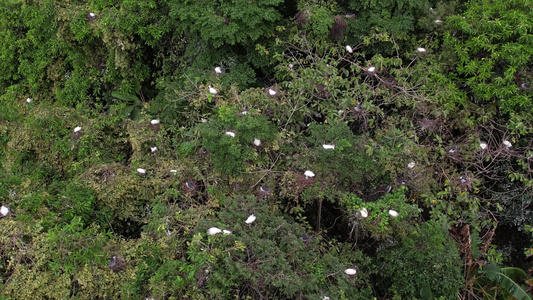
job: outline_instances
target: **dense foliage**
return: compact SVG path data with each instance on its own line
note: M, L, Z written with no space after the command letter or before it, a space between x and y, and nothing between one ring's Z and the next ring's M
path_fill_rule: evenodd
M531 299L533 240L533 9L532 0L456 1L416 0L259 1L81 0L5 0L0 3L0 255L1 299L506 299Z

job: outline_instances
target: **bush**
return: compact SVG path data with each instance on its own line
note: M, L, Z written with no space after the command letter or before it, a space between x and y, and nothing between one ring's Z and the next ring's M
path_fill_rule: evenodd
M455 243L441 226L435 222L429 221L421 225L406 238L396 245L378 250L378 260L383 269L377 274L386 282L390 283L390 291L400 299L419 299L429 292L436 298L441 297L448 299L456 299L460 289L463 285L463 279L461 269L463 262L459 255L459 249Z

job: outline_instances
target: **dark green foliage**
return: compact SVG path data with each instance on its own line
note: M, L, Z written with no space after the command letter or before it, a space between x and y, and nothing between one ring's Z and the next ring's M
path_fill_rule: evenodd
M524 249L531 255L530 238L522 228L531 222L531 187L533 183L533 125L530 96L532 82L530 30L533 20L530 1L472 1L465 3L429 0L337 1L279 1L57 0L25 1L7 0L0 3L0 263L1 299L152 299L404 299L531 298L523 293L531 289L531 280L518 266L525 264ZM210 227L231 230L231 234L206 235ZM251 225L244 222L251 213L258 217ZM357 270L354 277L344 273L347 267ZM107 265L112 255L121 267ZM305 170L314 171L315 177L305 177Z
M485 293L495 298L499 291L505 294L510 295L515 298L521 300L529 300L533 298L527 293L525 288L520 283L529 276L521 269L510 267L501 267L494 264L487 264L480 270L480 274L483 275L494 284L498 288L490 288ZM483 277L480 281L485 281Z
M244 115L238 110L231 108L220 108L217 116L203 124L199 125L199 131L202 138L202 146L206 148L210 153L210 157L216 170L225 174L236 176L247 169L247 164L255 165L258 161L265 160L264 156L259 154L260 149L255 149L253 143L255 138L261 140L262 145L261 148L266 147L274 142L275 134L275 129L265 116L259 115L257 112L251 111ZM234 138L227 133L235 134Z
M220 212L216 221L206 222L199 228L203 232L213 225L233 232L229 235L202 236L202 240L197 242L205 249L203 251L213 255L214 260L206 263L197 270L199 276L205 280L206 289L214 291L217 297L232 297L233 293L224 294L224 291L240 291L253 298L262 297L283 299L296 297L315 298L325 295L333 298L364 299L370 297L369 290L364 282L364 272L352 279L342 271L353 266L355 260L361 260L360 253L352 253L349 260L343 261L349 257L337 257L334 248L328 249L320 246L320 237L313 238L309 245L303 244L301 237L306 233L302 227L283 216L276 206L270 206L251 198L229 200ZM248 215L253 213L257 218L252 224L244 224Z
M528 25L533 19L529 11L530 1L497 1L493 3L482 1L474 1L468 7L464 14L451 17L447 20L453 25L453 31L448 32L445 41L457 61L456 69L459 76L463 77L475 102L481 105L488 106L495 102L497 106L505 113L525 111L530 111L532 106L529 88L524 88L523 84L530 85L531 79L530 63L533 52L531 33Z
M374 188L374 186L384 175L380 172L382 167L370 159L362 149L364 141L362 137L356 137L345 123L341 123L329 125L318 125L315 123L309 126L307 133L310 135L305 138L306 146L309 150L301 154L303 161L296 163L302 165L302 168L311 169L322 177L325 181L329 179L333 180L330 184L348 189L356 182L360 183L361 188L368 191ZM325 149L324 145L334 146L334 149Z
M267 37L273 34L276 21L280 20L281 15L275 8L283 1L279 0L259 1L252 2L239 0L232 0L221 3L217 1L208 1L184 3L174 2L170 4L171 9L170 13L170 17L180 21L183 28L190 35L199 35L202 40L216 48L226 44L232 45L239 44L246 45L254 42L263 37Z
M398 297L409 299L422 297L421 291L425 291L429 288L434 297L445 297L445 299L455 299L462 286L462 276L461 271L462 261L459 255L459 250L452 239L447 236L446 231L442 229L440 225L435 222L426 222L416 229L406 238L397 245L378 251L378 257L384 270L377 275L384 277L384 281L391 284L391 291Z

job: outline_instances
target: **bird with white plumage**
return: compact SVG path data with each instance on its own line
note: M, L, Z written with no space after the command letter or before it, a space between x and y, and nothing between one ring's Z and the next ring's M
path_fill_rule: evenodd
M218 228L214 227L212 227L207 230L207 235L215 235L222 232L222 230Z
M247 218L245 222L246 224L250 224L254 222L256 219L255 215L253 214L251 215Z
M345 47L347 52L349 53L353 53L353 50L351 46L348 45Z

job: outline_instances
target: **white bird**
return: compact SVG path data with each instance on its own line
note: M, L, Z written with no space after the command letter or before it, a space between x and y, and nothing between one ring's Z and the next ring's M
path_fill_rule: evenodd
M152 153L156 152L158 149L158 148L154 146L155 147L152 147L150 148Z
M399 213L394 210L390 210L388 211L389 215L391 215L393 217L398 217Z
M224 134L228 135L232 137L235 137L235 133L230 131L229 131Z
M411 169L415 167L416 163L413 161L411 162L406 166Z
M426 49L422 47L418 47L420 48L417 48L417 52L425 52L426 50Z
M480 145L480 148L484 150L485 149L488 147L488 144L484 142L480 142L479 147Z
M359 210L359 212L362 218L367 218L368 216L368 211L367 209L363 207L363 208Z
M261 145L261 140L256 138L255 138L253 142L254 145L258 147Z
M315 173L309 170L308 170L304 172L304 174L306 178L306 179L311 178L315 176Z
M151 119L151 124L153 125L157 125L161 122L157 119L153 119L152 121Z
M260 191L265 193L269 193L270 192L270 188L265 186L260 186Z
M508 148L512 147L512 143L507 140L505 140L504 139L503 144L506 148Z
M91 12L92 13L89 13L90 18L91 17L95 17L95 14Z
M216 95L217 94L217 90L209 85L209 92L214 95Z
M355 269L349 268L345 270L345 273L348 275L352 276L356 274L357 272Z
M231 231L227 230L223 230L223 234L226 235L232 234L231 233Z
M433 22L437 23L443 23L443 21L439 19L438 19Z
M6 216L9 212L9 208L5 206L2 206L0 209L0 213L4 216Z
M146 170L142 168L138 168L137 171L137 172L141 174L145 174L146 172Z
M274 96L278 93L274 90L269 88L268 90L268 94L271 96Z
M321 146L325 149L335 149L335 145L331 144L324 144Z
M31 98L27 98L26 101L27 103L31 103L32 102Z
M74 128L74 133L76 133L82 130L83 129L79 126L78 126Z
M367 70L367 71L372 73L373 72L375 71L375 67L371 66L373 67L369 67Z
M323 300L330 300L330 297L326 296L325 297L324 295Z
M241 115L247 115L248 113L246 110L244 111L243 112L242 110Z
M351 46L347 45L346 47L346 51L350 53L353 53L353 48L352 50Z
M222 230L218 228L214 227L212 227L207 230L207 235L215 235L222 232Z
M254 214L253 214L249 216L245 222L246 224L250 224L254 222L256 220L256 216L255 218Z
M186 187L190 190L194 190L195 189L195 185L192 183L188 181L185 183Z
M173 169L172 170L171 168L170 173L177 173L177 170Z
M293 64L292 63L288 65L290 67L288 68L293 68Z
M220 67L216 67L215 69L215 73L218 74L222 74L222 71Z

